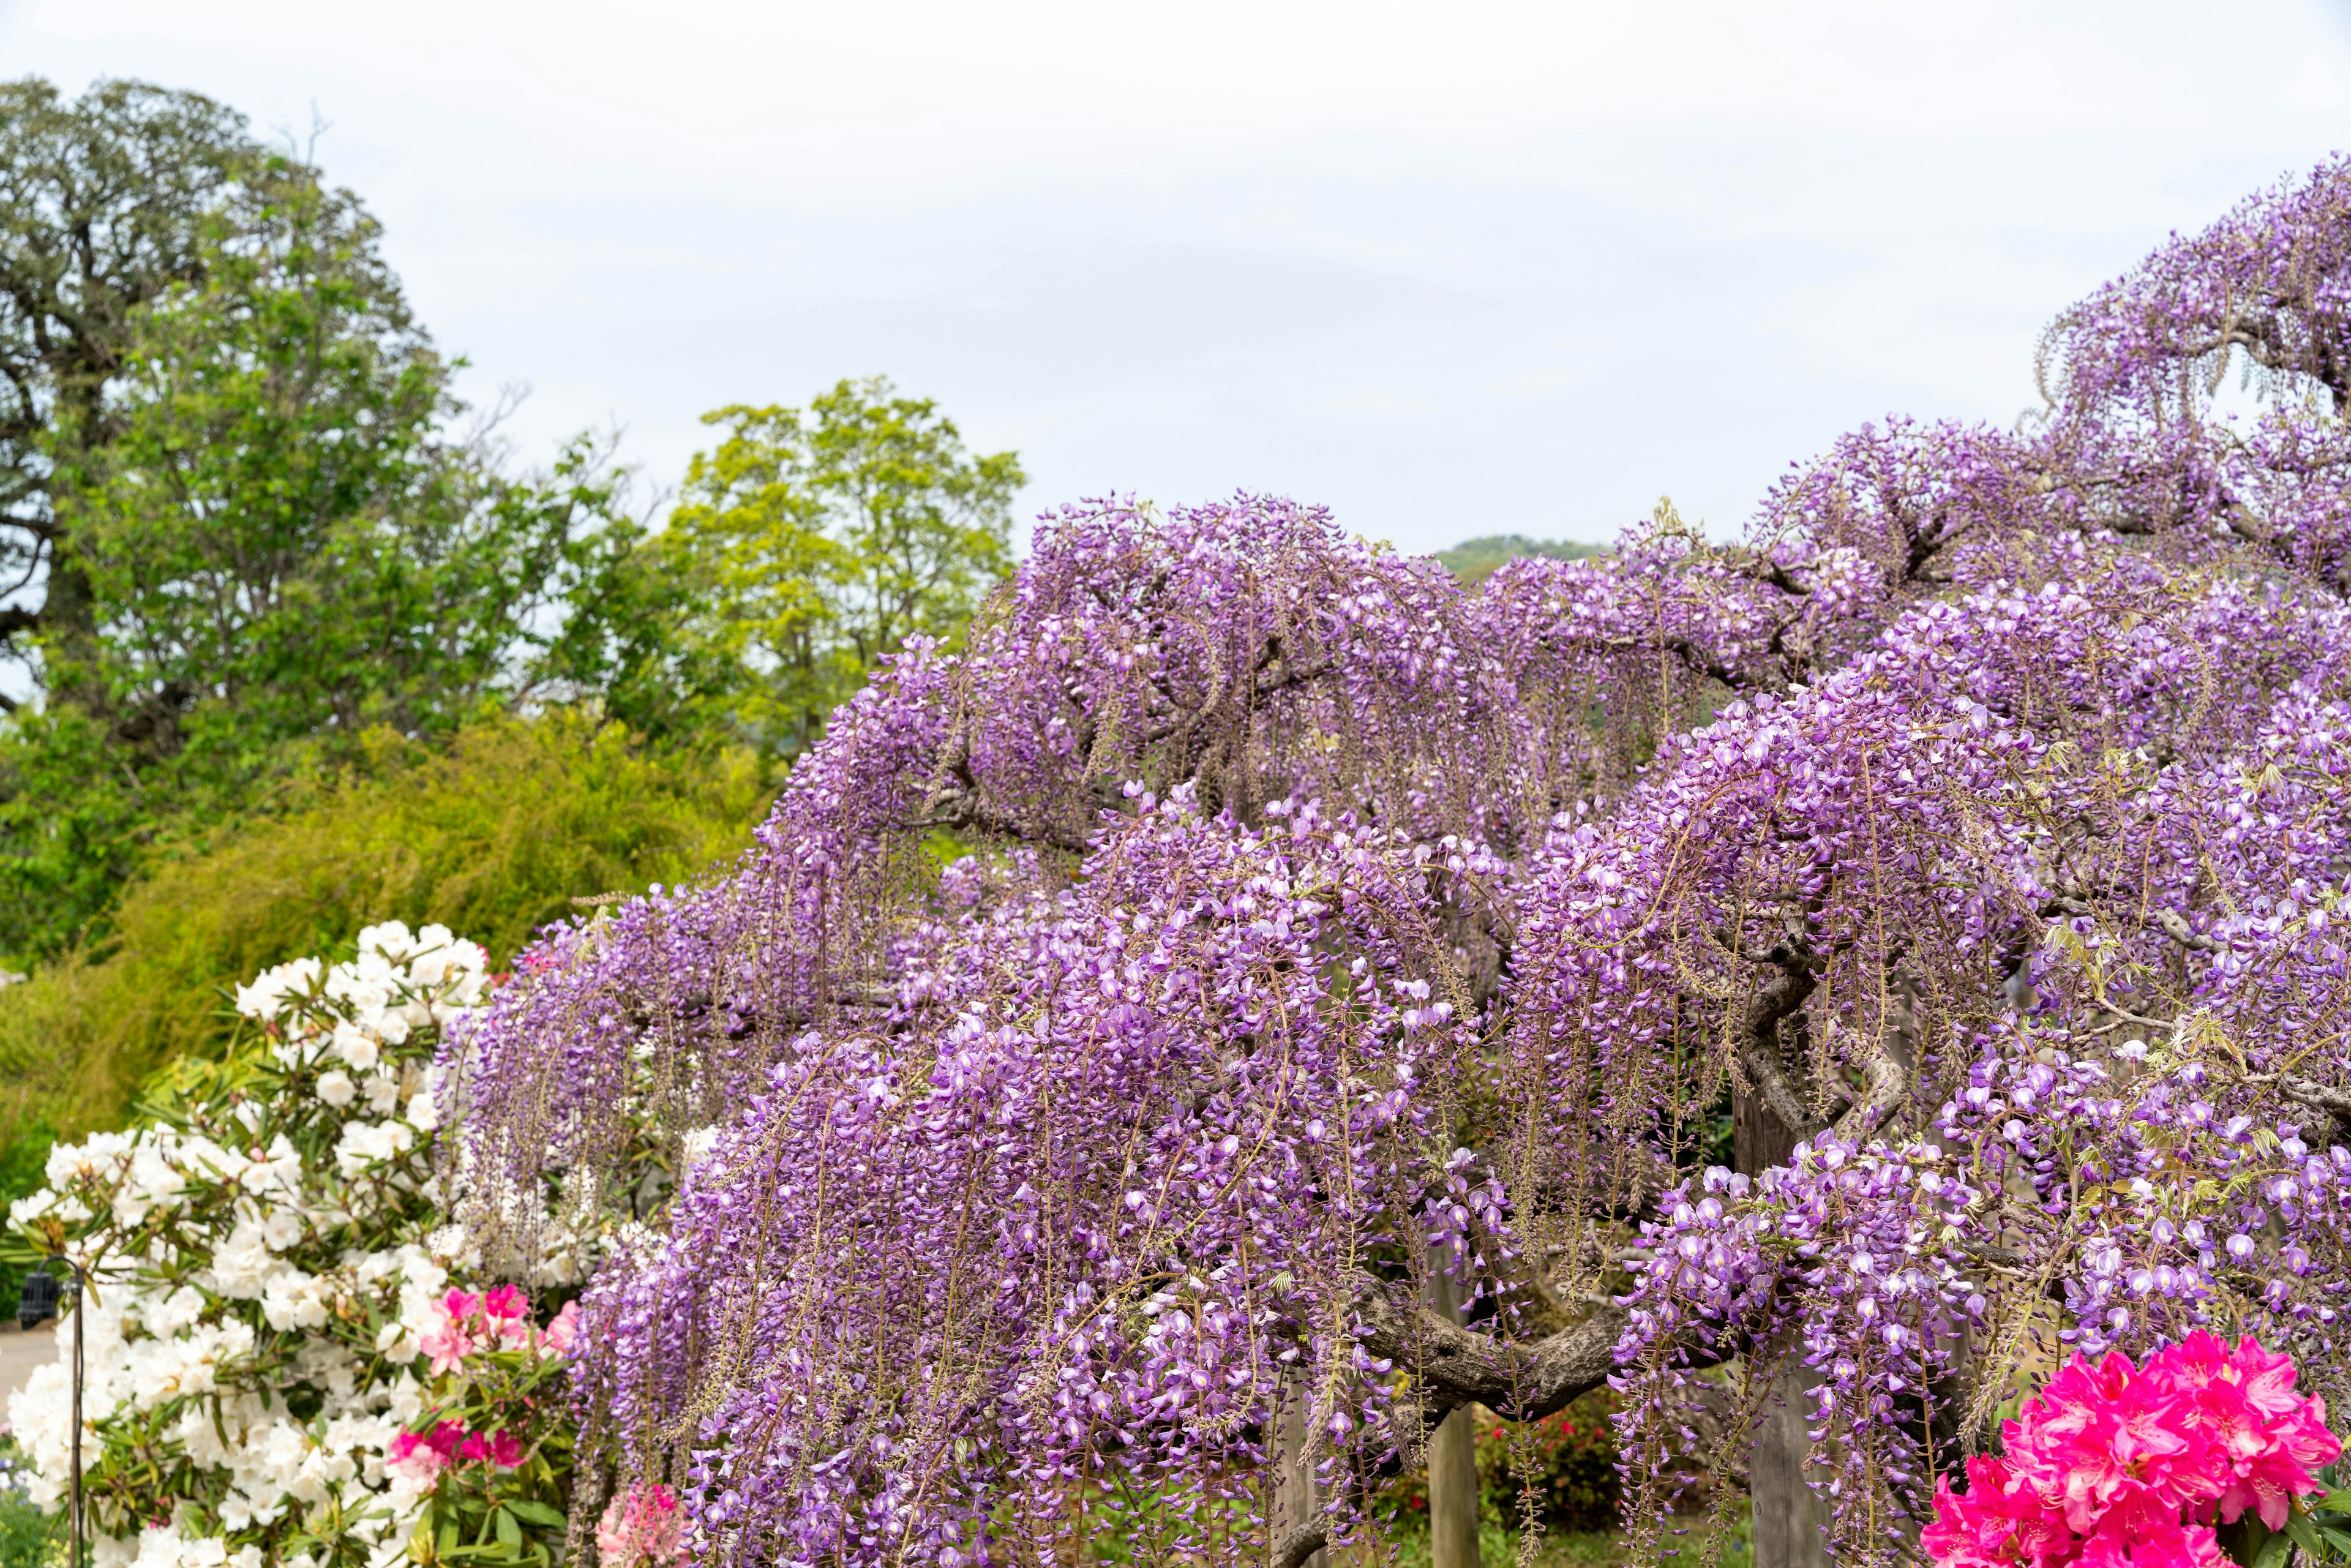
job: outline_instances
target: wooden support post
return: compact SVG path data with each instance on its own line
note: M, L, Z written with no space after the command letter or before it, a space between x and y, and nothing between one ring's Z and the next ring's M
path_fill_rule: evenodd
M1285 1388L1278 1450L1271 1540L1277 1546L1291 1531L1313 1519L1322 1499L1315 1475L1308 1419L1312 1394L1311 1385L1305 1376L1292 1376ZM1328 1550L1319 1551L1306 1559L1304 1568L1329 1568Z
M1479 1536L1480 1498L1474 1448L1476 1406L1456 1409L1427 1438L1429 1516L1432 1533L1432 1568L1480 1568ZM1440 1253L1431 1255L1431 1308L1458 1321L1460 1311L1459 1291L1454 1281L1443 1271L1446 1260Z
M1810 1403L1802 1395L1813 1380L1800 1368L1790 1368L1776 1381L1765 1409L1755 1427L1750 1466L1753 1547L1752 1568L1825 1568L1826 1504L1804 1481ZM1734 1157L1737 1169L1750 1176L1790 1161L1797 1137L1754 1097L1741 1093L1734 1098Z

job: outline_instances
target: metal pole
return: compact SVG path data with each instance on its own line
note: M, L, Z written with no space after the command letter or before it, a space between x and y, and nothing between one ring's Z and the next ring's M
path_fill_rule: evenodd
M76 1287L72 1304L73 1325L72 1429L70 1442L71 1568L86 1568L84 1555L83 1485L81 1447L83 1415L84 1347L84 1316L82 1309L87 1291L80 1265L68 1261L67 1266L72 1270Z

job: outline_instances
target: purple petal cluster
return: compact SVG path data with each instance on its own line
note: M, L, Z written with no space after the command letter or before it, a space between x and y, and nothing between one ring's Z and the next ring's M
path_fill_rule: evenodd
M2336 402L2350 393L2351 163L2335 162L2165 247L2053 327L2043 358L2047 413L2015 433L1890 419L1783 476L1739 544L1709 542L1663 507L1602 560L1514 562L1481 590L1344 534L1320 509L1251 496L1194 510L1098 501L1044 517L1032 557L954 651L916 643L832 722L739 866L549 934L484 1017L445 1049L453 1194L489 1256L525 1268L549 1229L612 1231L578 1368L590 1447L684 1496L695 1556L791 1563L1002 1560L1113 1531L1146 1557L1272 1555L1289 1567L1355 1527L1368 1492L1454 1407L1540 1417L1614 1374L1633 1507L1653 1513L1704 1458L1726 1459L1774 1388L1802 1387L1840 1557L1883 1563L1911 1550L1938 1480L1991 1439L1996 1410L2064 1354L2248 1333L2339 1382L2351 1055L2343 924L2351 890L2351 466ZM2244 420L2215 412L2225 378L2250 373L2264 401ZM1744 1170L1704 1168L1728 1112ZM1700 1406L1728 1437L1697 1454Z

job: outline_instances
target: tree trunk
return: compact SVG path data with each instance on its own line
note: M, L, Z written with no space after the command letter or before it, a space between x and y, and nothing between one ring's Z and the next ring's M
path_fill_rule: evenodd
M1826 1506L1804 1481L1805 1460L1811 1445L1807 1430L1808 1402L1802 1394L1814 1381L1803 1368L1791 1367L1777 1379L1755 1429L1750 1462L1750 1487L1752 1504L1752 1568L1825 1568ZM1739 1094L1734 1099L1734 1161L1739 1171L1750 1176L1790 1161L1798 1137L1751 1095Z
M1476 1406L1454 1410L1427 1439L1428 1503L1432 1538L1432 1568L1480 1568L1479 1539L1479 1491L1474 1448ZM1445 1272L1442 1254L1436 1254L1431 1260L1431 1307L1458 1321L1460 1309L1456 1282Z

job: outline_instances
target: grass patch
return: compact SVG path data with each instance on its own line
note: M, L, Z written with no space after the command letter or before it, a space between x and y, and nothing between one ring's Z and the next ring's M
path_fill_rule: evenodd
M1546 1531L1538 1538L1531 1561L1531 1568L1615 1568L1632 1560L1623 1531ZM1433 1554L1430 1535L1425 1525L1408 1521L1395 1526L1384 1540L1371 1541L1332 1553L1332 1568L1430 1568ZM1482 1568L1507 1568L1520 1562L1520 1532L1505 1525L1501 1514L1489 1499L1480 1522L1479 1556ZM1732 1528L1730 1543L1718 1568L1747 1568L1752 1562L1750 1521L1743 1502ZM1696 1516L1677 1521L1689 1531L1681 1540L1687 1562L1696 1568L1696 1551L1704 1539L1708 1521Z

